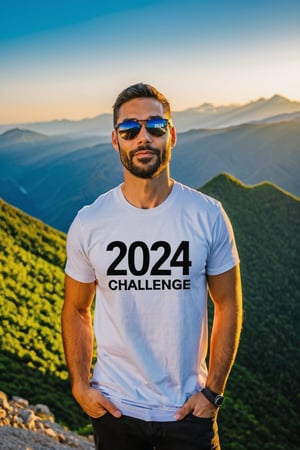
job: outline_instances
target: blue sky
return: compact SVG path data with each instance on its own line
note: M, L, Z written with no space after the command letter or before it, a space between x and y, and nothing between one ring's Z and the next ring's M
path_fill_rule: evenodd
M180 110L207 102L218 104L241 103L277 93L300 101L300 2L296 0L253 0L248 2L238 1L167 0L115 1L35 1L7 1L0 6L0 123L15 123L66 118L75 119L94 116L103 112L111 112L111 106L117 94L126 86L138 81L144 81L153 84L169 97L174 110Z

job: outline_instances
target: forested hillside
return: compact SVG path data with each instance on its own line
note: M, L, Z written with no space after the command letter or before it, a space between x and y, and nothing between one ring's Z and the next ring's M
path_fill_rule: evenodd
M0 352L0 389L11 395L16 394L24 396L34 403L44 402L51 407L59 419L73 427L83 422L84 417L69 393L69 387L62 346L60 320L63 292L63 268L65 260L65 235L9 205L0 199Z
M299 248L298 232L299 228L300 204L299 200L269 184L264 184L251 188L226 175L220 175L204 186L201 190L221 200L231 219L234 227L241 260L244 297L244 326L238 358L229 380L225 404L219 415L220 431L223 441L223 450L265 450L297 450L300 446L300 440L298 435L297 398L300 368L298 327L299 275L297 271ZM88 422L70 395L63 355L60 331L60 316L63 292L63 269L65 257L65 235L26 215L2 201L0 205L0 257L1 261L0 278L0 389L11 395L16 393L35 402L48 404L57 419L73 428L79 429Z
M299 251L300 200L268 183L263 183L254 187L248 187L227 175L220 175L204 186L201 190L221 200L232 221L240 254L244 299L244 322L241 343L236 363L228 383L230 398L221 414L222 432L227 436L235 429L237 433L236 440L245 447L231 446L227 448L264 449L297 449L300 445L298 408L300 377L299 302L300 281L299 268ZM247 434L248 444L244 443ZM250 425L252 420L252 431Z

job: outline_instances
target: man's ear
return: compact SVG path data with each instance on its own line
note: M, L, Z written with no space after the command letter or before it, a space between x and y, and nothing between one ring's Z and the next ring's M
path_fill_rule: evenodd
M174 126L172 126L171 129L171 144L173 149L176 145L177 139L177 134L176 130Z
M112 133L112 144L115 151L119 152L119 145L118 138L116 130L113 130Z

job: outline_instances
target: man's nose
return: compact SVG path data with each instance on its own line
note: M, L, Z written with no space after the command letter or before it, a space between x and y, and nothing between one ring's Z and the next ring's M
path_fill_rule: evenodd
M148 131L144 123L142 125L141 123L141 128L139 134L138 133L138 138L140 142L147 142L151 141L151 135Z

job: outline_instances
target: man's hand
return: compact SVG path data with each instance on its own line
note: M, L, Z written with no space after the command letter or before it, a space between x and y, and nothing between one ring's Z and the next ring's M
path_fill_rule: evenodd
M210 402L206 398L200 391L190 397L187 401L177 412L175 416L176 420L181 420L185 417L190 413L198 417L207 418L212 418L216 416L218 409Z
M82 408L86 413L88 415L93 418L97 418L101 417L107 413L109 413L116 418L120 418L122 414L115 406L111 401L101 394L101 392L93 388L89 387L77 389L73 388L72 392L76 400Z

